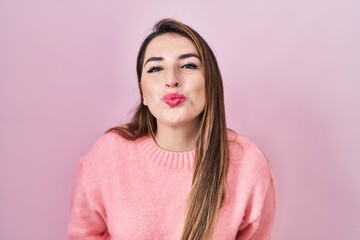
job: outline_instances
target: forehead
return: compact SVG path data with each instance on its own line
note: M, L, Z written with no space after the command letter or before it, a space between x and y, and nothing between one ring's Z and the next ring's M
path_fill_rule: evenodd
M145 54L145 58L149 57L158 56L164 56L168 55L170 56L175 55L173 56L180 55L186 53L194 53L198 54L198 52L195 46L192 41L191 42L188 38L175 34L171 34L167 33L156 37L151 41L147 47Z

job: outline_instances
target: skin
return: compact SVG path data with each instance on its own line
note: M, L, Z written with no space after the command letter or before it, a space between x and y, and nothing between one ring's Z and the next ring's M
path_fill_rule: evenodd
M141 79L141 89L143 93L143 101L144 105L148 106L151 113L155 116L157 123L157 131L155 137L157 144L164 149L172 151L187 151L195 149L196 130L199 124L199 115L203 112L206 103L204 69L195 46L191 41L184 37L172 34L164 34L153 39L148 46L145 53L144 64ZM179 105L172 107L166 104L162 99L164 95L170 93L179 93L185 95L186 100Z

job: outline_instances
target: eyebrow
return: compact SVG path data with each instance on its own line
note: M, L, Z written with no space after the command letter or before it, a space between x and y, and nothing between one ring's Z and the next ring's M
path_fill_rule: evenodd
M201 59L197 54L193 53L185 53L187 54L183 54L178 57L179 60L182 60L187 58L194 57L198 58L200 61ZM144 64L144 67L148 62L153 61L162 61L165 59L162 57L151 57L149 58L148 58Z

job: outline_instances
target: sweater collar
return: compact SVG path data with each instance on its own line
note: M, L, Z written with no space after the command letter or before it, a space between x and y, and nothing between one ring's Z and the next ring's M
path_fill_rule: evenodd
M157 144L154 139L150 136L146 136L137 140L138 142L137 147L138 145L139 150L146 159L152 161L160 166L171 169L189 169L193 168L194 162L195 150L188 151L182 152L174 152L163 149L159 146Z

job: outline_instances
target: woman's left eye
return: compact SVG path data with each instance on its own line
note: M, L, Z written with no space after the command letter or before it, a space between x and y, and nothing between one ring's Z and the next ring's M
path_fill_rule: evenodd
M181 68L190 69L196 69L199 67L195 64L189 63L187 64L186 64L182 66L181 67Z

